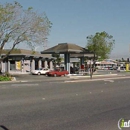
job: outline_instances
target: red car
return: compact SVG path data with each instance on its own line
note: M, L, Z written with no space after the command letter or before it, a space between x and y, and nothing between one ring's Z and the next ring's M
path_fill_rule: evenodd
M47 71L46 76L52 76L56 77L59 76L63 76L61 75L66 76L68 73L69 75L69 72L65 70L54 70L49 72L48 73Z

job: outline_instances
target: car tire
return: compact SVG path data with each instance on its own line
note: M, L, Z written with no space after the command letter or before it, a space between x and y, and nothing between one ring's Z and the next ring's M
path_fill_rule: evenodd
M65 77L67 74L64 74Z
M39 73L38 71L38 75L41 75L40 71Z
M54 77L57 77L57 74L54 74Z

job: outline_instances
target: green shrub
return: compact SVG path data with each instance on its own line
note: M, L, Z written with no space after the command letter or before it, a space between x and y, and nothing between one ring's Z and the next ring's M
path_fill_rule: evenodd
M11 77L4 76L0 76L0 81L11 81Z
M11 74L7 72L5 72L4 75L6 77L11 77Z

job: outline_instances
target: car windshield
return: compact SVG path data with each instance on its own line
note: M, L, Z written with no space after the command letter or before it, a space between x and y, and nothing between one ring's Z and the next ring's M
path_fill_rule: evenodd
M54 71L63 71L65 69L59 68L55 68Z

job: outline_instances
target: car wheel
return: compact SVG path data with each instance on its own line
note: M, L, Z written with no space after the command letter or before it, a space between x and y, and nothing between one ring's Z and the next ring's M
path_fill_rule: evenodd
M41 75L40 71L39 73L38 71L38 75Z
M64 74L65 77L67 74Z
M57 74L54 74L54 77L57 77Z

